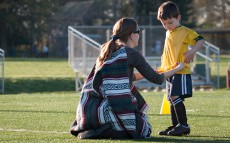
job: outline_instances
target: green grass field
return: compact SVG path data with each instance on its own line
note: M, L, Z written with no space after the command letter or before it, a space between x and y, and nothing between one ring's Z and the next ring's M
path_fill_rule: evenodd
M66 143L73 142L91 142L95 143L110 142L188 142L230 142L230 110L230 90L225 89L223 81L221 89L211 91L195 92L193 97L184 101L187 108L188 120L191 127L191 134L188 136L176 137L158 136L156 132L170 125L170 115L159 115L164 92L152 92L142 93L143 96L150 105L150 109L148 112L149 120L153 127L152 138L144 140L78 140L69 134L69 128L75 118L75 112L80 93L75 91L75 74L71 68L69 67L66 59L11 59L6 59L5 66L5 94L0 95L0 143L31 142L47 143L54 142ZM221 76L225 77L227 65L230 60L230 56L223 56L221 64Z

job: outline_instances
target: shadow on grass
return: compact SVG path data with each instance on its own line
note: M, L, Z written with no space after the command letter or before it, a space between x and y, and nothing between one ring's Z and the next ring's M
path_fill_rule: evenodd
M9 79L5 79L5 94L10 94L29 93L36 93L49 92L68 91L75 91L75 79L69 78L36 78L38 79L30 78L17 79L13 79L7 78Z
M205 143L229 143L228 137L212 137L211 136L210 140L200 139L195 139L192 137L198 138L196 137L200 137L202 138L207 136L193 136L189 135L189 136L176 137L168 136L156 137L152 137L148 139L136 139L131 141L134 142L175 142L192 143L198 143L196 142ZM129 139L126 141L130 141ZM224 138L224 139L220 139L223 138ZM186 138L188 139L185 139ZM225 139L226 138L226 141Z
M12 113L12 112L17 113L49 113L56 114L54 113L61 114L59 113L68 114L68 113L73 114L73 112L71 111L45 111L31 110L0 110L0 112L2 112L9 113L7 112Z
M226 140L222 139L224 140L220 139L224 137L211 137L211 139L209 140L202 139L198 139L196 138L199 137L203 138L204 136L188 136L188 139L184 139L184 136L180 137L182 138L178 137L174 138L175 137L153 137L149 139L137 140L133 140L131 141L138 142L182 142L191 143L189 142L194 143L201 142L205 143L209 142L207 143L227 143L227 142L229 143L229 140ZM196 139L192 138L195 137Z
M201 118L206 117L220 118L230 118L230 114L229 116L215 115L210 115L204 114L206 115L194 114L188 114L188 116L193 117L203 117ZM148 114L148 116L169 116L171 115L167 115L155 114Z
M229 143L229 137L215 137L211 136L210 140L201 139L197 139L197 138L198 137L202 137L200 138L207 137L209 136L193 136L189 135L189 136L173 137L168 136L156 137L152 137L148 139L132 140L134 142L176 142L197 143L197 142L204 143L227 143L227 142ZM195 137L196 139L194 139ZM188 139L185 139L186 138Z

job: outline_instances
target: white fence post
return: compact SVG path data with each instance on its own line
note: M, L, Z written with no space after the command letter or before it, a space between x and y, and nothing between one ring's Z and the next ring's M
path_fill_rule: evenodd
M4 63L5 57L5 53L3 49L0 49L0 54L2 62L1 60L1 65L2 71L1 69L2 75L1 73L2 79L2 84L1 91L3 95L4 93Z
M205 78L206 76L206 83L210 83L210 74L209 63L208 59L205 59L205 63L206 63L205 67L206 71ZM208 46L206 47L205 48L205 52L207 57L211 57L209 55L209 46Z
M143 29L141 33L142 35L142 54L145 58L146 56L146 33L145 28L144 31Z

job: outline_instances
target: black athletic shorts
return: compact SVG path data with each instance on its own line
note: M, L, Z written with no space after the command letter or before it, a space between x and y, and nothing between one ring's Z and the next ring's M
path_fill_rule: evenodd
M192 97L192 84L191 75L189 74L176 74L172 76L166 80L166 92L168 97L173 96L180 96L181 99L185 98Z

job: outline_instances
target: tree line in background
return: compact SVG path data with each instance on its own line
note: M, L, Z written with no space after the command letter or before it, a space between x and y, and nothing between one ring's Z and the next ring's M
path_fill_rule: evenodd
M48 45L49 38L52 32L52 26L60 24L65 25L64 32L67 32L67 25L113 25L116 20L124 16L133 17L138 21L139 25L160 25L159 21L156 19L158 6L167 0L0 0L0 47L6 51L7 56L13 56L16 48L21 45L26 45L27 50L32 49L34 42L39 41L40 46ZM194 28L194 27L202 29L229 28L230 26L230 0L217 0L213 1L207 0L171 0L178 4L182 17L181 23L187 26ZM87 9L82 9L82 12L87 11L86 15L80 15L83 13L72 13L71 18L67 16L71 9L68 9L67 5L75 4L79 5L83 3L88 4ZM65 10L67 14L61 15Z

